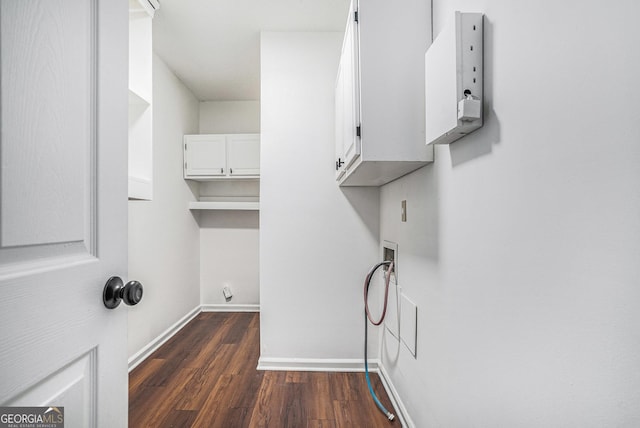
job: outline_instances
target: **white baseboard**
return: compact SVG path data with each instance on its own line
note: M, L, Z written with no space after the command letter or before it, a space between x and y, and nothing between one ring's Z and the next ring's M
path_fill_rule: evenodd
M128 359L128 371L130 372L152 354L156 350L166 342L201 312L201 306L198 306L167 329L154 339L147 345Z
M260 312L260 304L202 304L201 307L202 312Z
M397 391L390 379L386 370L382 364L378 364L377 371L384 387L397 413L396 416L403 427L410 428L415 428L415 425L410 417L408 412Z
M339 372L364 372L364 364L362 359L317 359L295 358L273 358L259 357L257 370L284 371L316 371ZM370 372L377 372L378 360L370 360L369 367Z

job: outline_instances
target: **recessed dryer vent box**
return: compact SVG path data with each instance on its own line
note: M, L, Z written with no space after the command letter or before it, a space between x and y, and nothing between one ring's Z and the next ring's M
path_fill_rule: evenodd
M448 144L483 126L482 110L483 96L483 14L455 12L454 20L442 30L425 54L425 103L426 121L425 128L427 144Z
M390 260L394 262L394 268L390 280L391 283L398 284L398 244L390 241L384 240L383 243L383 260L388 261ZM386 275L387 270L389 266L383 266L383 275Z

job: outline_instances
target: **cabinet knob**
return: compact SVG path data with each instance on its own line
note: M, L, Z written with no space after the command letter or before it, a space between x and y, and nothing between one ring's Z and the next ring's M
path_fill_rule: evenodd
M340 168L344 163L344 162L341 158L338 158L337 162L336 160L336 170L339 170Z
M224 174L224 168L221 168L221 174Z
M234 169L230 168L230 174L233 174L233 170Z

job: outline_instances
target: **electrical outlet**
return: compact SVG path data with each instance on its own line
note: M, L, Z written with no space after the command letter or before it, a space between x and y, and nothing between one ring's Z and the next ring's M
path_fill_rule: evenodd
M224 286L223 289L223 294L225 298L225 300L230 301L233 296L233 295L229 286Z
M457 99L462 100L468 95L472 96L479 106L473 108L478 108L477 117L470 120L481 119L481 107L483 95L483 18L482 14L464 13L459 13L456 18L459 29L458 38L461 44L460 54L460 62L457 66L462 92L462 94L458 93Z

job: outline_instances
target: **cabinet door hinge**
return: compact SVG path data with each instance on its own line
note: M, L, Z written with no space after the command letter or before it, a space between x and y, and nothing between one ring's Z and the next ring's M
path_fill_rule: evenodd
M357 9L354 13L354 20L355 22L359 22L359 15Z
M361 125L358 125L356 128L356 135L357 137L361 137Z

